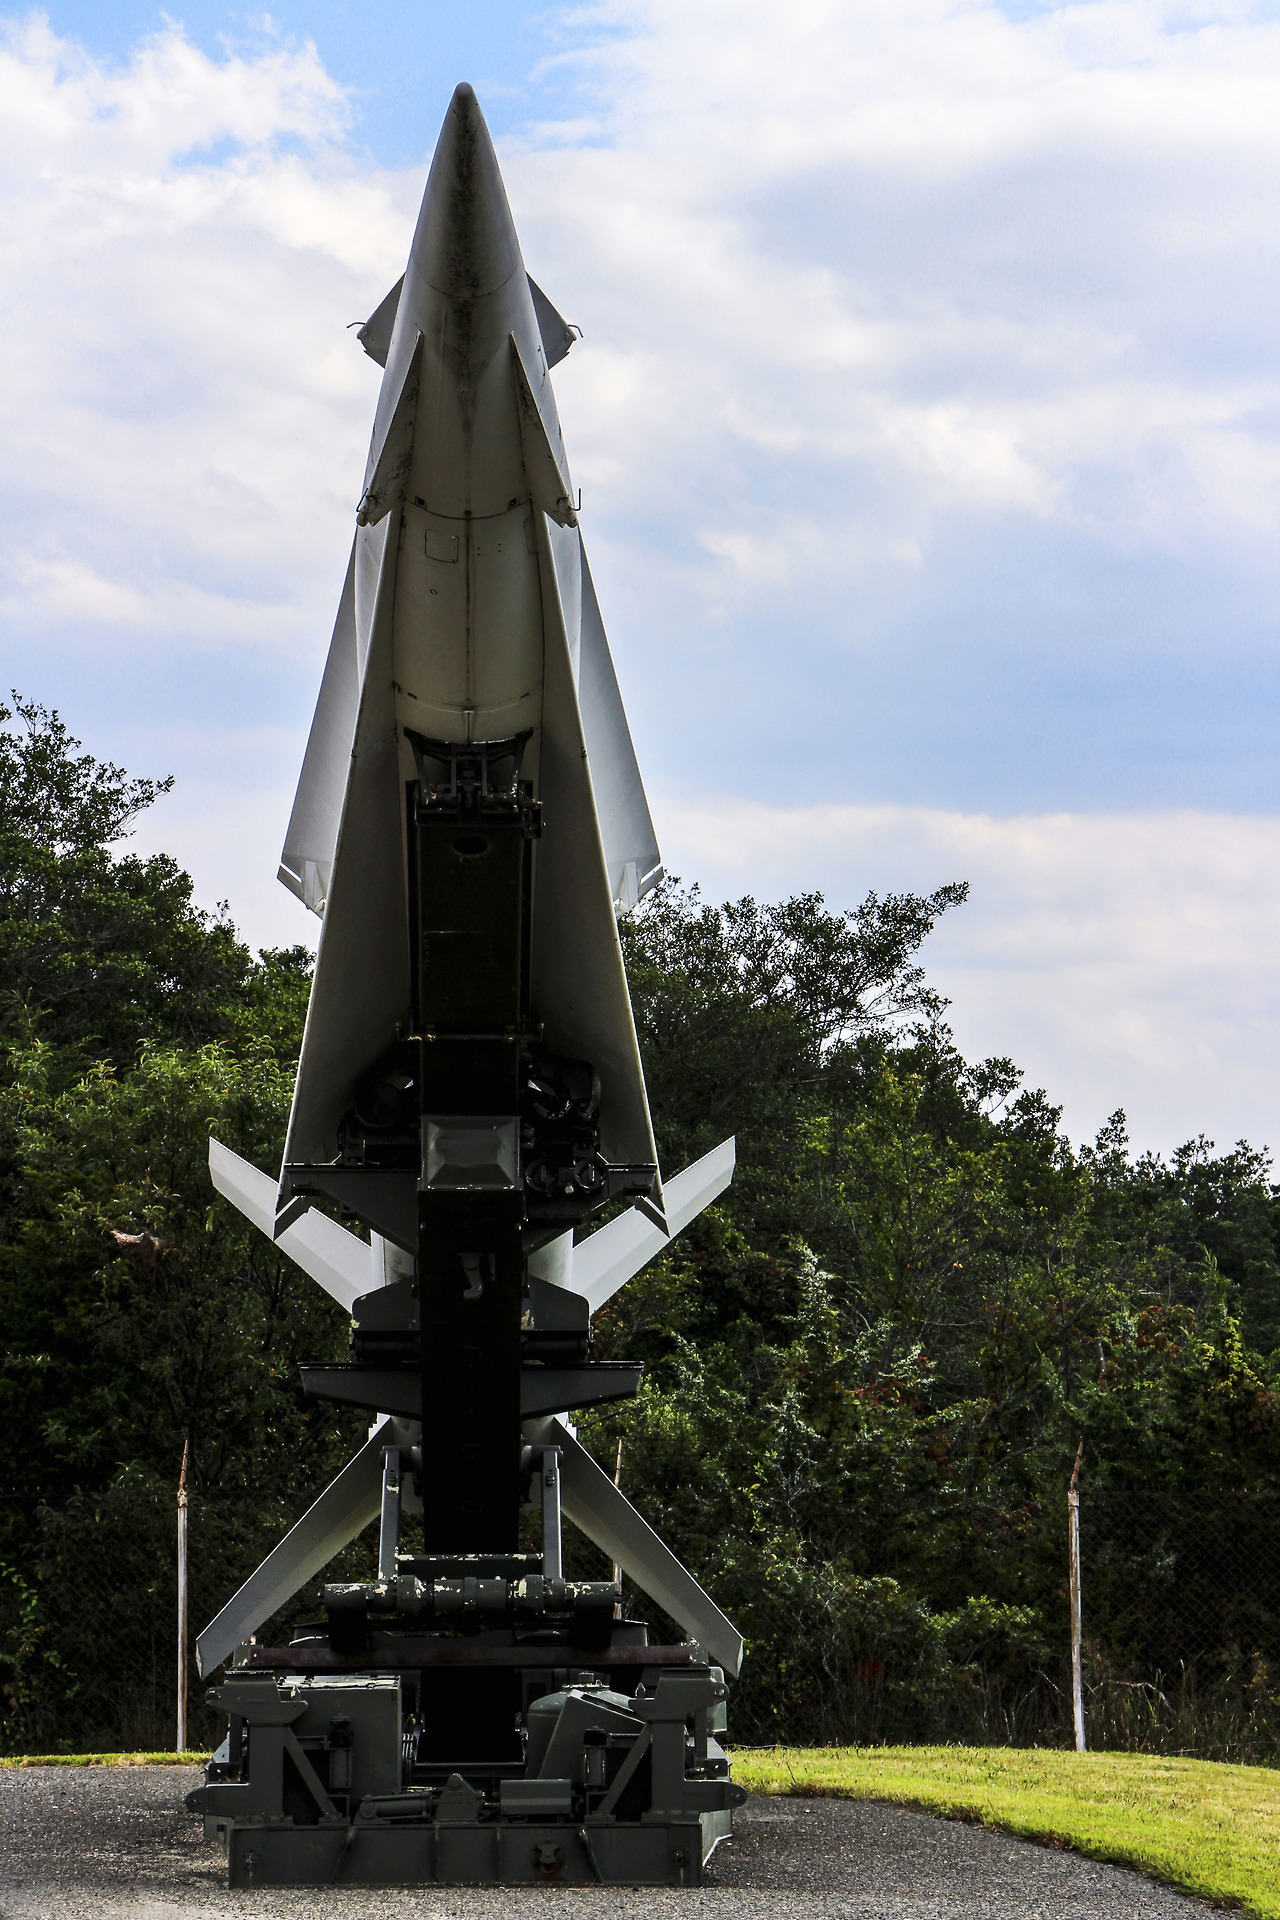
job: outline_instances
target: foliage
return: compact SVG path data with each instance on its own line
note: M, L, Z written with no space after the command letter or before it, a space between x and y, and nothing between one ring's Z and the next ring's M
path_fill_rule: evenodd
M1131 1157L1119 1113L1089 1149L1074 1151L1043 1091L1023 1091L1009 1061L963 1062L932 1000L905 1031L883 1016L920 989L908 950L891 950L887 978L852 952L878 905L837 921L810 897L798 917L744 903L719 910L668 888L627 937L637 1009L666 1154L709 1147L728 1115L700 1123L723 1072L743 1116L732 1193L600 1315L602 1351L647 1362L640 1400L587 1415L582 1426L606 1465L622 1439L627 1484L744 1630L751 1648L734 1720L743 1736L1060 1738L1063 1721L1065 1482L1079 1437L1085 1437L1090 1489L1194 1490L1197 1501L1167 1514L1157 1554L1173 1586L1111 1587L1118 1641L1106 1658L1165 1659L1207 1519L1221 1558L1230 1497L1280 1486L1274 1356L1246 1338L1268 1332L1277 1279L1275 1198L1265 1157L1241 1145L1224 1157L1199 1140L1170 1161ZM1253 1729L1247 1751L1274 1751L1276 1717L1243 1710L1247 1675L1274 1669L1280 1649L1272 1614L1235 1608L1231 1660L1198 1647L1203 1679L1228 1690L1219 1713ZM819 948L846 952L825 970L791 969L789 943L803 920L820 922ZM780 948L775 968L741 961L774 911ZM871 979L880 1011L863 1020L847 979ZM908 923L920 935L947 900L940 894ZM1261 1537L1256 1512L1239 1563ZM741 1063L765 1062L757 1085ZM817 984L794 993L794 973Z
M169 1479L190 1435L194 1486L271 1488L300 1461L317 1473L342 1443L331 1411L300 1396L295 1362L340 1353L345 1327L338 1309L233 1210L211 1196L206 1165L210 1133L249 1158L278 1158L290 1078L268 1050L240 1057L220 1048L146 1048L129 1075L102 1064L62 1087L46 1042L11 1047L0 1065L0 1134L8 1150L7 1203L0 1220L0 1315L6 1355L0 1365L0 1417L5 1427L8 1492L20 1500L61 1500L78 1485L102 1486L133 1461L153 1465Z
M244 1035L272 1041L284 1058L297 1051L311 967L305 948L263 955L255 963L223 911L215 918L193 907L191 880L170 857L112 853L137 817L173 784L137 778L80 750L58 714L14 695L12 709L0 704L0 1008L11 1031L28 1032L33 1021L42 1037L61 1047L128 1067L142 1042L196 1044Z
M1188 1593L1213 1599L1213 1568L1249 1564L1262 1497L1280 1496L1280 1202L1265 1154L1197 1139L1169 1160L1132 1153L1119 1113L1087 1149L1072 1147L1045 1092L1023 1088L1012 1062L961 1059L918 959L929 930L966 897L963 885L832 912L818 895L716 906L668 883L622 926L660 1153L673 1170L735 1132L739 1164L731 1191L597 1316L596 1355L645 1362L642 1394L580 1416L582 1436L632 1497L742 1626L750 1653L733 1712L739 1738L1058 1740L1064 1730L1065 1478L1083 1436L1089 1499L1113 1498L1113 1524L1094 1528L1092 1677L1098 1722L1116 1740L1182 1739L1191 1707L1224 1752L1272 1753L1280 1735L1280 1634L1269 1587L1251 1586L1193 1646L1175 1617ZM226 919L201 915L174 863L119 852L119 837L164 788L83 755L56 715L15 698L0 735L0 1563L0 1746L162 1739L175 1471L189 1436L198 1600L216 1606L356 1442L363 1420L301 1396L296 1362L341 1355L346 1331L338 1310L210 1189L209 1133L264 1167L279 1160L310 969L303 950L250 956ZM85 1595L102 1590L96 1620L116 1619L134 1691L116 1698L85 1628ZM1151 1727L1115 1704L1177 1665L1180 1706ZM1125 1533L1123 1500L1170 1501L1141 1551Z
M171 1691L173 1480L189 1435L192 1491L266 1502L292 1499L295 1480L312 1487L341 1461L361 1423L301 1396L296 1361L339 1355L346 1337L339 1311L209 1188L209 1133L266 1166L279 1159L311 968L305 949L251 957L224 916L214 920L191 906L191 882L170 859L117 856L112 844L169 783L137 780L84 754L56 715L16 698L0 736L0 1125L0 1559L11 1571L0 1583L0 1745L28 1744L41 1726L50 1739L66 1712L110 1735L146 1720L148 1696ZM127 1646L127 1702L105 1698L104 1647ZM107 1629L114 1609L118 1633L92 1648L84 1623Z

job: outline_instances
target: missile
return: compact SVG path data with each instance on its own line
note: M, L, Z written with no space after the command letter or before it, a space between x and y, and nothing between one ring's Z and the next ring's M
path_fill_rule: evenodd
M307 1388L376 1413L384 1426L200 1638L205 1673L369 1521L389 1432L432 1481L423 1521L427 1561L517 1567L528 1455L549 1449L563 1460L572 1515L736 1672L741 1638L624 1500L605 1489L556 1413L635 1392L639 1368L590 1360L590 1316L729 1183L731 1140L663 1187L617 926L662 877L661 859L587 558L550 375L577 336L526 270L490 136L469 86L452 96L403 275L358 331L361 346L383 371L343 587L278 873L322 926L279 1183L211 1143L216 1187L353 1315L351 1362L303 1369ZM335 1204L370 1240L311 1208Z
M365 329L367 349L386 341L386 357L348 572L279 873L324 921L289 1131L285 1168L332 1159L340 1126L364 1082L415 1026L405 788L457 780L458 749L502 742L492 778L527 780L548 824L535 852L527 997L549 1053L589 1061L600 1081L600 1152L619 1165L658 1165L615 920L615 907L631 906L660 879L660 856L581 537L548 367L563 355L567 327L527 277L493 146L471 88L457 89L429 177L404 279ZM416 1252L416 1223L388 1219L384 1231ZM467 946L462 929L431 928L429 942ZM286 1172L281 1204L298 1189Z

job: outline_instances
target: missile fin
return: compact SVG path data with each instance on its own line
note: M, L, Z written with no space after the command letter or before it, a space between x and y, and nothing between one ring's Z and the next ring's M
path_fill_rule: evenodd
M574 342L580 335L580 330L566 322L563 317L532 277L526 274L548 369L557 365L566 357ZM357 336L363 340L363 332Z
M196 1639L197 1666L205 1678L381 1513L384 1450L389 1445L409 1443L405 1423L384 1420L361 1449Z
M576 526L577 521L560 455L554 450L516 340L512 334L510 342L514 366L523 458L535 504L561 526Z
M668 1246L669 1240L691 1223L731 1183L735 1162L735 1142L732 1137L663 1185L667 1232L636 1208L621 1214L585 1238L572 1249L571 1279L564 1283L587 1298L593 1313Z
M355 613L355 541L353 545L277 876L315 914L323 916L343 805L360 692Z
M575 678L609 882L616 913L629 911L662 877L661 858L590 570L579 527L561 529L553 522L546 531Z
M357 338L367 355L382 367L386 366L405 275L402 275L357 332Z
M581 554L581 635L579 661L579 697L611 890L617 911L627 911L662 878L661 858L629 727L584 547Z
M560 1420L552 1419L524 1425L525 1442L537 1448L553 1446L560 1449L560 1483L562 1511L579 1529L679 1623L735 1679L740 1671L744 1647L742 1635Z
M356 515L359 526L377 524L403 497L406 482L412 465L414 436L421 370L422 337L419 332L405 375L404 381L370 480L367 485Z
M358 1079L394 1040L409 1011L409 954L401 827L402 806L392 671L392 624L398 540L386 537L375 590L368 652L332 878L323 921L288 1134L287 1162L316 1162L334 1158L338 1120L351 1104Z
M349 1313L355 1301L378 1283L372 1276L371 1246L326 1216L314 1210L281 1233L275 1244ZM208 1157L213 1187L270 1239L274 1235L277 1182L211 1137Z
M539 523L545 636L542 730L539 743L541 800L556 829L541 838L534 861L539 906L533 929L531 996L551 1049L591 1060L602 1082L600 1151L617 1164L657 1164L657 1157L617 926L610 895L586 745L559 596L550 561L548 522L536 514Z

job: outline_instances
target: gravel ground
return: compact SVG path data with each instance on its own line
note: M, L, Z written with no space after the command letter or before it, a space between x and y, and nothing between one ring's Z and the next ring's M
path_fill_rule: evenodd
M0 1769L0 1920L195 1920L341 1920L529 1920L637 1920L678 1911L694 1920L792 1920L853 1915L862 1920L1184 1920L1210 1911L1202 1903L1165 1890L1138 1875L931 1816L869 1802L754 1798L736 1815L737 1835L717 1851L708 1869L713 1884L687 1891L607 1889L311 1889L230 1893L219 1848L200 1839L199 1825L182 1807L182 1796L199 1777L195 1768Z

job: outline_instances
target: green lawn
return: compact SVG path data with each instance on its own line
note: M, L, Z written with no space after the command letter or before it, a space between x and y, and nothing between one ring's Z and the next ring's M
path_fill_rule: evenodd
M1071 1847L1094 1858L1142 1870L1178 1888L1270 1920L1280 1920L1280 1770L1157 1756L1034 1750L922 1748L740 1750L733 1755L734 1779L754 1792L850 1796L897 1803L970 1820L1038 1841Z
M209 1752L151 1752L37 1755L0 1757L0 1768L25 1768L39 1766L65 1766L69 1767L106 1766L187 1765L202 1764L210 1758Z

